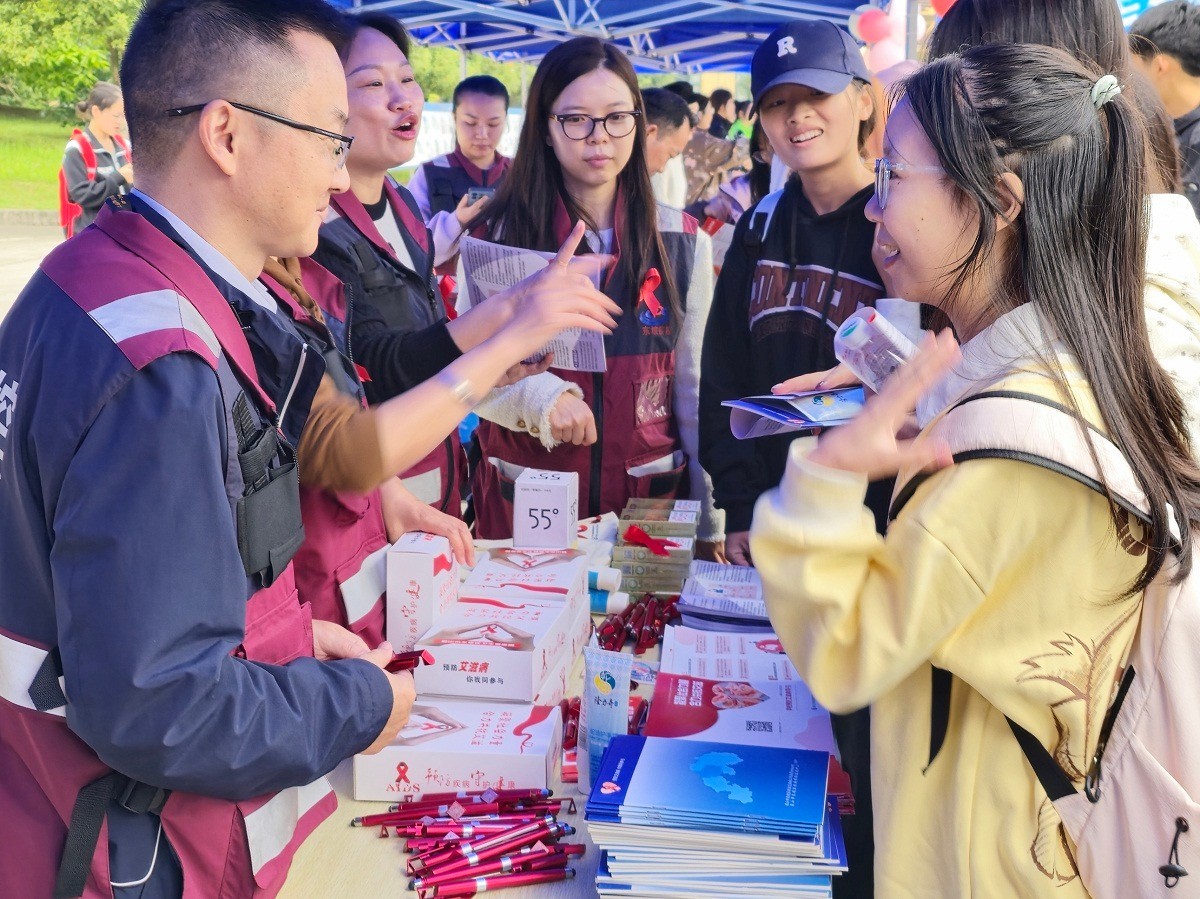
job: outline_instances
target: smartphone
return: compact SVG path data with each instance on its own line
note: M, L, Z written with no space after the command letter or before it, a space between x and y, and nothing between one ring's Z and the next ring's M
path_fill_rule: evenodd
M414 651L394 654L393 659L385 666L385 670L392 673L397 673L403 671L410 671L422 664L428 665L434 663L434 657L426 650Z
M472 205L481 199L493 197L496 191L495 187L473 187L468 190L467 194L468 202Z

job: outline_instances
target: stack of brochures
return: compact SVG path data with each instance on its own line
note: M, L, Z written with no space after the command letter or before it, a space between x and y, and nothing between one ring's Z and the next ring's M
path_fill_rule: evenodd
M739 630L762 632L771 631L771 626L762 597L762 584L760 574L750 566L728 565L696 560L691 565L677 604L683 623L693 628L724 631Z
M831 755L828 792L837 797L841 814L853 814L854 805L849 779L841 767L829 712L814 699L783 651L782 644L774 633L721 632L678 625L666 629L660 655L660 666L645 735L755 746L773 746L823 751Z
M592 839L604 851L597 873L597 889L601 896L648 897L827 897L832 895L832 878L847 869L837 802L827 794L830 755L820 751L623 735L612 741L603 759L585 809Z

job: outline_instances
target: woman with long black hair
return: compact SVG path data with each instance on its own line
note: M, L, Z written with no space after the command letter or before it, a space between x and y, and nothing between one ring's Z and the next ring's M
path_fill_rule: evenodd
M614 256L602 290L625 309L616 331L606 339L607 372L590 374L555 368L494 392L479 409L482 459L473 478L479 537L509 537L512 528L511 481L524 466L576 472L580 475L580 516L620 510L631 497L690 497L704 502L699 536L709 556L717 553L723 532L711 502L711 488L697 458L699 352L712 290L711 243L689 216L655 203L645 159L644 110L633 67L617 47L596 39L578 38L556 47L543 60L533 78L514 166L497 195L471 226L478 235L508 245L544 251L555 249L576 221L585 221L591 251Z

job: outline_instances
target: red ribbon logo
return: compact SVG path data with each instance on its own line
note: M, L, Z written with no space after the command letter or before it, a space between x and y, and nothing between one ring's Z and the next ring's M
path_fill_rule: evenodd
M658 318L663 313L663 306L654 293L662 283L661 273L655 268L650 268L646 274L639 291L639 300L645 304L653 317Z
M636 525L631 525L626 531L623 538L627 544L641 546L650 550L653 554L665 557L669 555L668 548L677 548L681 546L678 542L653 537Z
M397 765L397 776L394 783L411 783L407 773L408 771L408 766L406 762L402 762Z
M449 572L452 566L452 560L450 554L441 554L434 558L433 569L433 574L436 575L444 571Z

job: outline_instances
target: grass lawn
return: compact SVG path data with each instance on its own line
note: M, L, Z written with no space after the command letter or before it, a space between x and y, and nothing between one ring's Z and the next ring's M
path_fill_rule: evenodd
M71 132L71 126L51 119L34 119L14 116L0 112L0 209L58 210L58 175L64 149ZM414 169L397 169L393 173L402 184L406 184Z
M31 119L0 113L0 208L56 210L58 202L57 174L61 164L63 151L71 131L71 125L50 119Z

